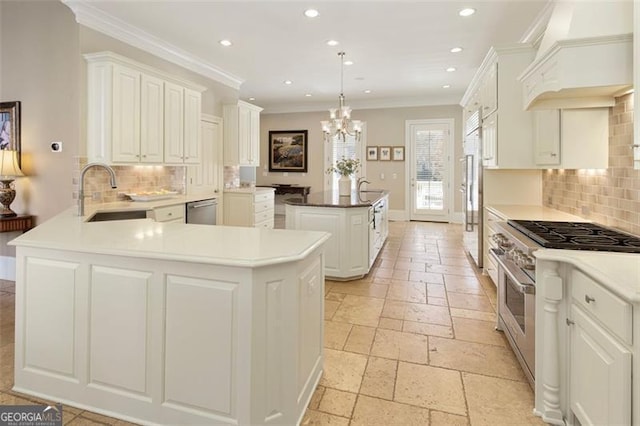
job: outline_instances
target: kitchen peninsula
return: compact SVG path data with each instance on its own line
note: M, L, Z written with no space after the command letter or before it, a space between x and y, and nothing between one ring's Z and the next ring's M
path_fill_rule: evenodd
M360 278L368 273L383 245L388 235L388 191L376 190L352 192L350 196L339 196L337 191L328 191L309 194L306 199L289 199L285 201L286 207L285 228L290 229L329 232L331 236L326 243L325 260L325 273L327 277L336 280L350 280Z
M323 371L324 245L330 235L318 232L153 222L150 218L89 223L71 208L10 242L16 247L16 273L15 391L40 397L142 424L299 424Z

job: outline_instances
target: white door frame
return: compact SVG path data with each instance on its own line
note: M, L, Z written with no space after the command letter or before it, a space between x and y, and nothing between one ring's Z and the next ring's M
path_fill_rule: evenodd
M446 161L447 169L447 176L448 188L444 189L447 195L448 205L443 207L447 208L447 213L442 216L448 223L451 223L453 214L452 210L454 205L453 176L454 168L453 157L455 146L453 141L455 141L455 119L451 118L441 118L439 119L431 119L409 120L405 120L405 151L407 154L405 158L405 219L410 222L412 209L411 201L413 197L411 182L411 163L414 157L411 141L411 127L414 125L422 125L445 124L449 125L449 144L448 157Z

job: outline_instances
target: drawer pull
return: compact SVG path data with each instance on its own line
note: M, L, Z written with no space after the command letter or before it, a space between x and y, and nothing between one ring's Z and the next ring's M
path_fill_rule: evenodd
M595 302L595 298L588 296L590 295L585 295L585 302L588 303Z
M570 326L575 324L576 323L568 318L566 318L566 322L567 326Z

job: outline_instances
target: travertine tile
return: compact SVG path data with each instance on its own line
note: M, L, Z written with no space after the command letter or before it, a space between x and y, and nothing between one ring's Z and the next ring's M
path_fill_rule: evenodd
M393 359L398 359L410 362L428 364L428 342L426 337L422 335L411 333L404 333L399 331L391 330L378 329L371 350L371 355L381 357Z
M469 426L469 419L466 417L443 412L437 411L432 410L430 420L429 426Z
M404 318L405 320L435 324L449 326L451 325L451 321L448 308L434 305L410 304L407 307Z
M433 265L427 269L428 272L460 276L475 277L475 274L473 270L470 266L458 265L441 265Z
M302 426L349 426L349 419L347 418L332 415L314 410L308 409L305 414L301 423Z
M356 404L352 420L350 426L388 426L392 425L413 426L424 426L429 424L429 410L422 408L360 395Z
M404 319L405 313L409 303L399 301L385 300L384 307L381 315L386 318L397 319L401 320Z
M483 288L479 280L474 275L468 276L447 275L446 274L444 278L446 290L450 292L463 293L469 294L484 295L485 293Z
M325 321L324 326L324 347L327 348L339 350L343 349L350 332L353 326L351 324L332 321Z
M407 281L403 282L394 281L394 284L390 286L387 296L387 300L393 300L404 301L412 303L426 303L426 295L427 297L426 286L424 283Z
M415 281L427 283L432 284L442 284L444 283L442 274L435 273L425 272L410 271L409 276L409 281Z
M368 362L360 389L360 394L391 400L393 399L396 377L397 365L398 361L370 356Z
M398 261L395 264L394 269L399 270L415 271L422 272L426 272L426 264L427 263L423 262Z
M376 328L354 325L345 344L344 349L346 351L360 353L368 355L370 351L375 334Z
M510 348L435 337L430 337L429 353L430 365L438 366L452 369L521 381L525 380L522 370Z
M396 319L381 317L379 321L378 328L384 329L395 330L401 331L403 327L403 321L400 319Z
M427 296L430 297L445 298L446 296L445 286L444 285L434 284L427 284Z
M464 293L447 292L449 304L452 308L456 308L489 312L493 312L494 310L489 300L486 296L482 295L462 294Z
M472 425L484 425L513 424L517 418L518 423L530 425L535 424L543 425L542 420L532 414L533 398L533 393L527 382L520 382L466 373L462 373L469 410L469 415Z
M333 319L332 318L339 307L341 303L341 302L330 300L325 300L324 305L325 303L324 314L324 319L327 320Z
M325 298L326 302L327 300L332 301L342 302L346 296L346 294L344 293L339 293L331 291L326 294Z
M411 321L404 321L403 328L404 332L443 337L448 338L454 338L453 329L451 326L445 326L433 324L415 322Z
M427 303L431 305L448 307L448 302L446 298L442 298L430 297L427 299Z
M369 297L351 295L347 295L334 315L332 320L346 322L354 324L376 327L385 302L384 299L373 298Z
M490 344L500 346L507 346L508 343L503 333L503 332L495 330L495 322L479 321L480 320L452 317L455 334L455 338L458 340L463 340L473 342Z
M484 312L472 310L453 308L453 306L450 310L452 317L456 317L473 319L491 322L495 323L496 319L496 312Z
M356 401L357 394L338 390L330 388L326 388L318 409L320 411L339 416L350 418Z
M466 416L465 400L460 372L429 366L399 362L395 393L395 401Z
M367 357L363 355L348 352L325 349L324 353L325 357L324 364L324 373L320 382L322 386L333 388L345 391L357 393L360 387L367 361Z
M326 388L322 386L317 386L316 389L315 389L308 407L310 409L315 410L319 407L321 399L324 394Z
M385 298L388 286L380 284L375 284L368 282L359 282L355 283L345 282L332 288L332 293L339 293L374 297L381 298Z

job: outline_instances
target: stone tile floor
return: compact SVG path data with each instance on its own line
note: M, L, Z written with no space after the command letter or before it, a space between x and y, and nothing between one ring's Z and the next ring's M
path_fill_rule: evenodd
M496 290L490 279L478 275L463 252L461 225L407 222L391 222L389 238L371 272L364 279L348 282L325 281L325 355L324 374L303 420L303 425L399 425L517 425L544 424L540 419L532 415L533 394L512 351L502 333L494 330L495 322ZM13 392L13 372L15 287L13 282L0 280L0 405L42 403L39 399ZM64 424L75 425L126 425L130 423L75 408L64 406Z

